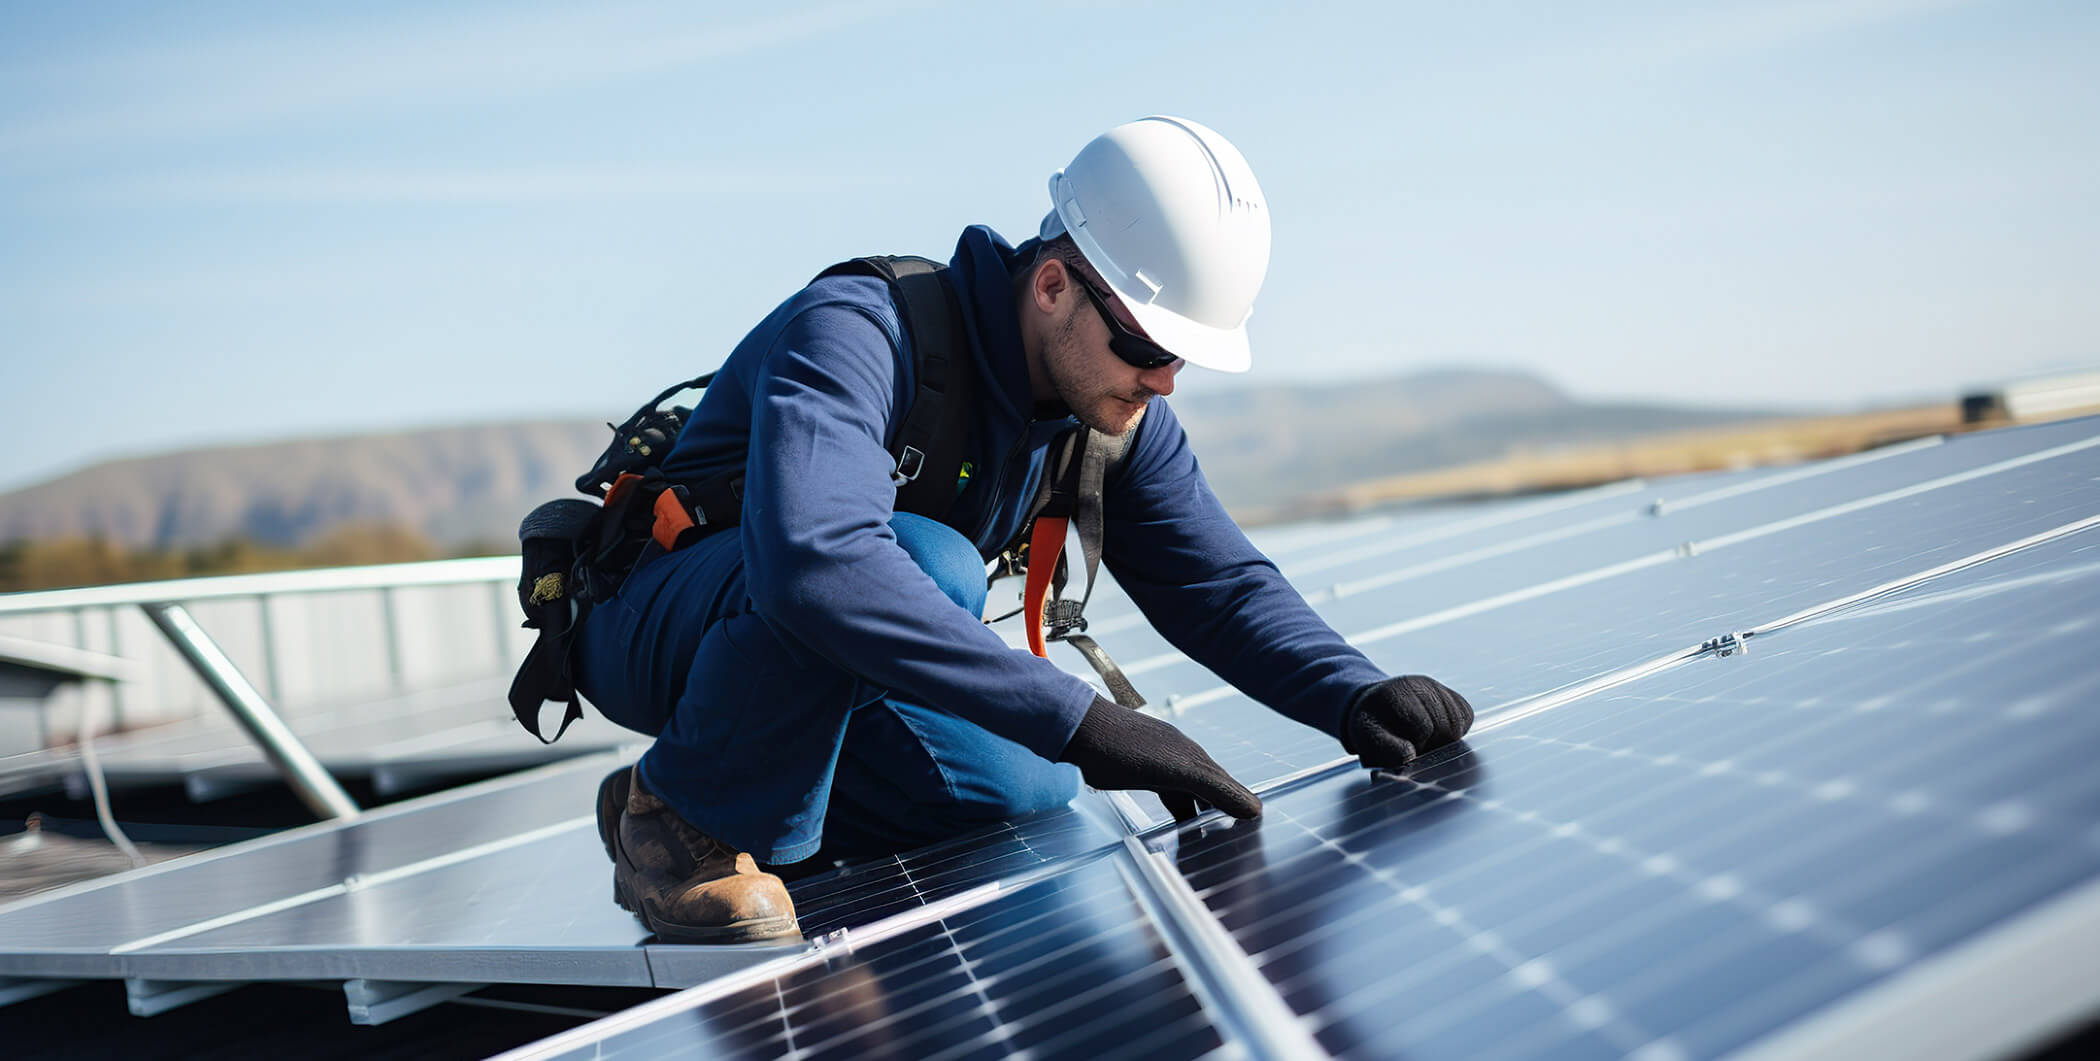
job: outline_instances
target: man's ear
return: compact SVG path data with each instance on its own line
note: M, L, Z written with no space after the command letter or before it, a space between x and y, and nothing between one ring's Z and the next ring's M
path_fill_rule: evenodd
M1059 298L1073 296L1073 281L1064 262L1054 256L1048 256L1036 266L1031 279L1030 288L1032 297L1038 309L1046 315L1054 314Z

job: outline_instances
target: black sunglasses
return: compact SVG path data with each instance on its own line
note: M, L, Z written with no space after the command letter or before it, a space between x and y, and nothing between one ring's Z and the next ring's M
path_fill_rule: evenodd
M1076 270L1067 268L1067 272L1087 295L1110 331L1110 349L1123 361L1141 370L1151 370L1172 364L1180 358L1152 341L1131 331L1121 324L1108 306L1104 295Z

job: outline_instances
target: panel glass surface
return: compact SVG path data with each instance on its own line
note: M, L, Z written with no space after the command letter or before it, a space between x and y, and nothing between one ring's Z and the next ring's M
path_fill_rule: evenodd
M1280 715L1244 697L1236 697L1163 716L1208 752L1228 773L1248 787L1257 788L1299 771L1333 762L1346 754L1337 739ZM1168 821L1172 817L1155 794L1139 790L1127 793L1142 818L1136 823L1139 829Z
M608 757L564 764L386 808L347 824L324 824L224 848L116 878L82 891L29 899L0 910L0 975L56 975L68 969L83 975L111 976L110 948L412 864L443 857L590 814L598 782L613 763ZM84 960L66 963L68 954Z
M1746 628L2100 512L2100 446L1730 544L1717 542L1689 557L1652 553L1649 565L1451 618L1426 611L1411 599L1427 580L1380 601L1380 593L1341 600L1327 607L1328 618L1389 673L1430 673L1468 696L1478 710L1505 704L1651 659L1720 634ZM1185 660L1134 676L1143 689L1172 670L1208 675ZM1424 619L1420 628L1366 638L1393 623ZM1480 601L1456 584L1432 596Z
M1885 456L1871 454L1722 483L1665 481L1637 494L1612 497L1540 520L1496 527L1309 574L1288 566L1284 568L1331 626L1350 635L1670 551L1689 542L1700 542L2044 451L2052 447L2100 437L2100 421L2089 419L2031 428L1982 433ZM1934 518L1941 507L1975 504L2020 506L2032 499L2047 500L2061 485L2078 485L2083 498L2094 497L2092 471L2100 468L2100 446L1870 507L1885 519ZM1093 631L1150 700L1200 692L1216 684L1208 672L1182 659L1148 626L1135 620L1125 629ZM2021 513L1984 511L1967 521L1977 533L1945 536L1942 545L1985 548L2002 528L2039 525ZM1874 539L1873 516L1846 525L1871 536L1854 544L1876 551L1891 547ZM1077 674L1085 671L1077 653L1058 649L1052 657ZM1402 673L1443 666L1434 656L1400 665ZM1834 537L1823 530L1805 530L1791 539ZM1660 517L1646 514L1653 500L1665 501Z
M1401 779L1353 772L1271 800L1261 820L1180 839L1176 857L1187 880L1330 1050L1359 1057L1712 1056L1744 1045L2100 876L2100 775L2089 764L2100 739L2100 669L2086 645L2100 618L2100 535L2088 531L1935 581L1882 601L1753 640L1749 653L1695 660L1614 690L1484 731Z
M1216 1052L1222 1041L1157 934L1108 862L1099 860L979 906L581 1047L563 1056L578 1058L742 1057L852 1058L887 1057L1190 1058Z
M1686 556L1657 557L1653 564L1360 644L1368 656L1389 673L1429 673L1464 693L1483 712L1662 656L1724 633L1738 631L2090 515L2100 514L2100 446ZM1338 743L1257 706L1184 658L1136 674L1140 689L1204 697L1170 717L1246 784L1255 785L1341 756ZM1487 566L1453 571L1323 605L1324 614L1346 635L1358 635L1399 620L1437 615L1414 595L1475 602L1502 584L1481 581L1526 569L1512 558ZM1137 801L1154 823L1167 819L1156 799L1145 793ZM1612 534L1651 533L1643 524L1625 524ZM1527 562L1552 563L1551 550L1535 550ZM2055 436L2023 434L2030 441L2056 441ZM1941 455L1952 443L1914 454ZM1403 611L1381 612L1389 600Z
M593 822L586 819L563 831L414 874L386 880L130 953L123 974L154 979L370 979L651 986L650 965L640 945L651 935L639 921L609 900L611 872ZM751 953L747 965L778 954Z

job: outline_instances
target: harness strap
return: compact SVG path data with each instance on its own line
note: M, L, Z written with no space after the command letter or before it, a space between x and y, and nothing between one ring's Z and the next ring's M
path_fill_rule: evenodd
M1101 677L1116 703L1124 707L1134 709L1144 707L1147 703L1121 669L1093 638L1083 633L1072 633L1062 639L1076 648Z
M1126 437L1108 435L1088 429L1078 472L1078 489L1073 504L1082 550L1086 581L1075 615L1089 602L1102 552L1104 535L1103 491L1107 467L1120 459L1128 441Z
M870 275L884 279L892 288L901 321L914 349L914 394L891 448L898 458L891 479L898 488L895 509L943 521L954 504L967 424L975 404L976 372L958 298L944 264L916 256L872 256L840 262L817 276Z
M953 506L967 420L974 402L974 370L961 362L971 357L971 348L961 330L960 309L944 269L908 270L900 260L894 279L916 354L916 394L901 429L898 464L892 478L898 487L896 510L918 513L940 521Z
M1064 517L1040 516L1036 520L1031 534L1028 571L1024 585L1024 618L1030 650L1037 656L1047 658L1043 619L1053 573L1059 568L1069 520Z
M1065 641L1077 648L1122 707L1139 708L1147 703L1118 665L1085 631L1084 609L1096 580L1104 540L1103 490L1106 470L1122 458L1128 439L1085 429L1081 445L1065 444L1045 472L1049 476L1040 514L1035 518L1029 541L1023 611L1030 648L1036 655L1047 657L1047 641ZM1077 601L1061 599L1068 569L1064 549L1067 533L1076 523L1086 580L1082 596ZM1080 449L1076 468L1070 459L1074 448Z

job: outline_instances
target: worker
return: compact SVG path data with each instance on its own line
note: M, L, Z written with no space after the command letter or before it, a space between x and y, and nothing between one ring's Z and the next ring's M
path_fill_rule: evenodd
M1265 199L1243 155L1221 135L1190 120L1149 116L1098 136L1050 180L1052 205L1036 236L1014 247L986 226L964 229L948 267L976 385L952 507L942 521L895 510L900 470L889 446L913 393L914 343L891 285L874 276L824 276L786 299L734 348L661 464L671 482L740 474L740 523L673 551L651 547L612 598L594 607L576 635L574 685L611 720L656 739L632 770L616 772L600 791L601 826L615 863L616 897L665 941L711 943L773 939L798 933L792 903L777 870L808 859L895 853L1068 803L1082 781L1102 790L1153 790L1175 807L1202 803L1240 819L1259 814L1260 799L1169 723L1102 698L1088 682L1006 642L983 622L987 563L1015 539L1054 439L1082 425L1124 447L1102 484L1104 563L1141 612L1176 647L1270 709L1329 734L1367 766L1395 768L1466 733L1473 713L1463 697L1426 676L1389 677L1327 625L1233 523L1208 486L1167 401L1186 365L1240 373L1251 361L1245 323L1268 268L1271 229Z

